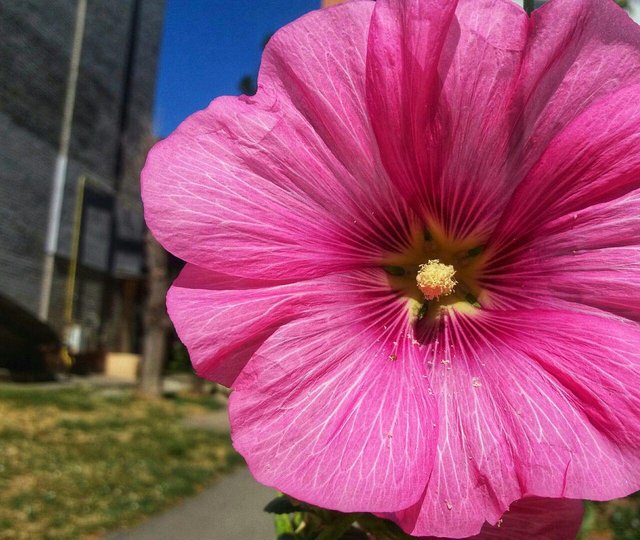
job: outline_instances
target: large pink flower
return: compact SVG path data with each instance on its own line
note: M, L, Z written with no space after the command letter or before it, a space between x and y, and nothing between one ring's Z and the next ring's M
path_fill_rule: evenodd
M509 0L362 0L307 15L276 33L265 50L256 97L219 98L152 150L142 177L147 224L167 249L188 262L168 297L169 311L200 375L233 387L230 404L233 441L258 480L302 500L333 509L376 512L392 518L411 534L459 537L477 534L485 521L495 524L512 502L527 496L604 499L626 495L640 486L640 29L611 0L554 0L529 17Z

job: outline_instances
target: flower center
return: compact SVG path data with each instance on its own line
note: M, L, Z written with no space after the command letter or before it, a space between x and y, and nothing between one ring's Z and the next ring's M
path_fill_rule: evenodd
M434 224L430 224L429 229L415 230L405 250L398 253L390 253L382 260L390 288L397 294L406 300L410 318L414 323L423 320L436 320L445 312L449 310L470 314L476 313L487 299L478 278L485 261L483 238L474 237L458 239L448 237Z
M453 266L441 263L438 259L433 259L424 264L419 265L416 277L416 282L418 287L423 294L426 300L431 300L438 299L442 296L448 296L454 291L457 284L455 277L456 272Z

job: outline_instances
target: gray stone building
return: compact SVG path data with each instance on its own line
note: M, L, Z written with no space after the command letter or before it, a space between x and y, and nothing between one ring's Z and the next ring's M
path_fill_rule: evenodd
M0 296L13 302L62 331L73 325L86 348L136 349L135 329L142 291L143 255L143 225L139 195L139 173L143 153L150 142L153 99L162 29L163 0L0 0L0 207Z

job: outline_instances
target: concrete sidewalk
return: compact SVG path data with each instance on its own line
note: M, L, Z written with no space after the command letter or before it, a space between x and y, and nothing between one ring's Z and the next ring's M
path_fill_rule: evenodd
M272 517L263 511L264 506L277 495L274 491L257 483L246 468L242 467L231 474L220 479L212 487L178 506L150 519L137 527L108 535L105 540L274 540L275 535Z

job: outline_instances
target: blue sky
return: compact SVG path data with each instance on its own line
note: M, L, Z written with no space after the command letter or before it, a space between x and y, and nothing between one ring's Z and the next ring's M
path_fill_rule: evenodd
M166 0L165 22L156 92L154 123L156 133L161 136L169 134L189 114L205 107L214 98L221 95L234 95L239 93L238 84L243 74L255 74L259 66L261 46L265 36L305 13L319 6L321 0Z

